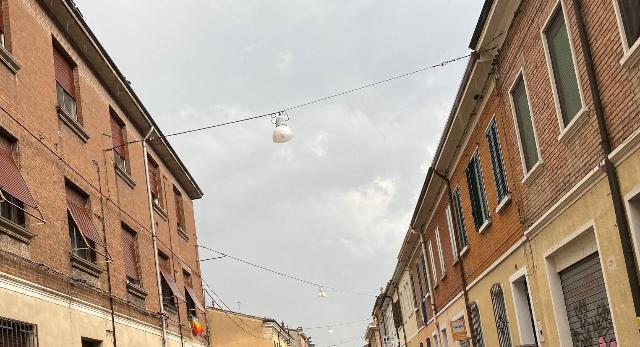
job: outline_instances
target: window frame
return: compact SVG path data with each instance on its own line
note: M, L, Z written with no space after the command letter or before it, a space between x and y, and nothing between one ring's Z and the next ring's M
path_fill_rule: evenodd
M524 68L521 67L518 73L514 79L509 89L509 98L514 124L517 139L523 173L523 177L521 181L524 184L536 177L543 163L543 159L540 148L540 144L536 128L536 123L531 103L531 100L526 76L524 72ZM515 105L513 92L521 80L527 97L527 102L529 110L536 149L538 156L537 162L532 165L530 169L527 169L524 153L522 139L520 135L520 128L518 122L518 117Z
M441 276L440 278L443 279L446 275L446 269L444 259L444 254L442 246L441 238L440 233L439 226L436 226L434 233L435 233L437 250L438 254Z
M560 131L558 138L559 142L566 138L570 138L574 133L579 124L583 122L588 111L585 100L582 85L580 79L578 67L577 56L575 49L568 15L562 0L558 0L549 15L546 19L540 31L549 75L556 113ZM551 52L548 41L548 31L553 21L558 15L562 15L567 33L578 91L580 98L581 106L577 113L571 118L567 124L564 124L562 109L560 102L559 93L557 87L556 74L553 67L553 60L551 56Z
M447 227L449 231L450 242L452 250L452 254L454 263L458 261L459 255L457 243L455 233L455 229L454 225L452 208L451 204L447 204L445 210L445 214L447 222Z
M630 45L627 38L624 20L623 20L619 2L619 0L612 0L620 37L623 50L623 55L619 62L623 67L631 67L635 65L640 59L640 37L634 43Z
M434 288L438 286L438 278L437 274L434 255L433 251L432 242L430 239L428 242L428 251L430 260L431 270L432 271L435 278L435 283Z

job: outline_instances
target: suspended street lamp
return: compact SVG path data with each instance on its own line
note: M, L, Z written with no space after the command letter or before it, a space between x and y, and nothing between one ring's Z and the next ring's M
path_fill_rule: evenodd
M287 122L289 120L289 116L285 113L279 112L278 114L272 117L272 121L275 125L275 129L273 131L273 143L284 143L290 141L294 136L292 130L288 127Z
M323 288L321 286L319 289L318 297L323 298L325 298L327 295Z

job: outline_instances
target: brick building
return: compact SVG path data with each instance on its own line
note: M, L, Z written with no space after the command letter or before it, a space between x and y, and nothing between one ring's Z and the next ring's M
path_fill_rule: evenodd
M637 1L617 0L590 1L580 0L509 1L486 0L469 48L474 50L414 212L391 283L403 272L412 273L414 322L405 322L395 330L408 331L407 324L417 324L417 332L392 345L423 346L632 346L640 339L636 321L640 314L640 285L638 278L640 227L640 7ZM394 297L394 286L388 286L382 296ZM377 300L373 316L380 306Z
M192 200L202 197L202 192L128 83L93 34L72 1L2 0L0 4L0 199L0 338L3 346L162 346L198 346L207 344L206 336L196 336L191 324L197 320L206 327Z

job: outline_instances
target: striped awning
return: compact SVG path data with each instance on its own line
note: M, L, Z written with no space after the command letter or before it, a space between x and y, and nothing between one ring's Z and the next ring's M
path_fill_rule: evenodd
M185 286L185 288L188 296L189 295L190 296L195 305L197 309L204 312L205 311L204 307L200 302L194 291L191 287L187 286Z
M92 241L97 245L104 247L104 243L97 230L91 218L90 213L87 209L77 204L69 199L67 199L68 206L68 210L71 216L83 235L83 236Z
M0 189L19 200L23 203L35 209L39 209L37 203L33 197L11 154L0 149Z
M183 301L185 301L184 295L182 294L173 278L166 273L164 269L160 269L160 271L162 278L166 281L170 288L174 296Z

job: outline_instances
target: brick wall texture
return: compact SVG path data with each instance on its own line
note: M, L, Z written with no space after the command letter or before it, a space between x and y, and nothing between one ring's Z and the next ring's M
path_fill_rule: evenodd
M131 187L115 172L112 152L103 150L112 147L110 123L110 108L124 121L127 141L139 140L143 137L112 97L118 91L97 78L81 51L69 40L66 32L36 0L2 0L6 47L22 68L15 74L0 63L0 128L17 139L16 152L20 169L47 222L42 224L32 217L27 217L27 229L36 235L28 245L27 258L62 274L78 277L85 276L72 268L69 258L71 248L68 231L65 192L65 180L72 182L89 195L92 219L101 236L104 229L113 261L110 265L113 293L120 303L116 309L137 317L152 317L160 310L153 251L149 208L141 143L132 144L127 147L130 175L136 186ZM204 301L199 273L193 205L187 194L156 154L151 149L150 154L160 166L166 218L154 211L159 245L169 253L175 280L180 288L184 288L182 267L188 268L192 273L194 288L200 302ZM86 143L58 117L52 49L55 39L77 66L75 70L78 111L81 115L82 126L90 137ZM121 228L123 223L137 233L138 254L142 286L148 295L144 300L131 299L126 287L122 249ZM15 275L51 288L57 288L58 277L46 273L39 274L38 268L18 271L11 257L2 257L2 269ZM105 307L105 300L94 293L107 291L107 274L103 272L93 283L96 287L78 285L75 296ZM181 190L184 203L187 239L179 235L176 225L176 215L173 191L174 186ZM179 320L187 327L186 306L181 302ZM98 266L105 269L104 259L99 256ZM183 333L190 337L190 329L185 328ZM204 313L199 313L200 320L205 321ZM172 315L170 319L178 321L178 315ZM157 319L146 320L159 325ZM102 216L104 208L104 228Z

